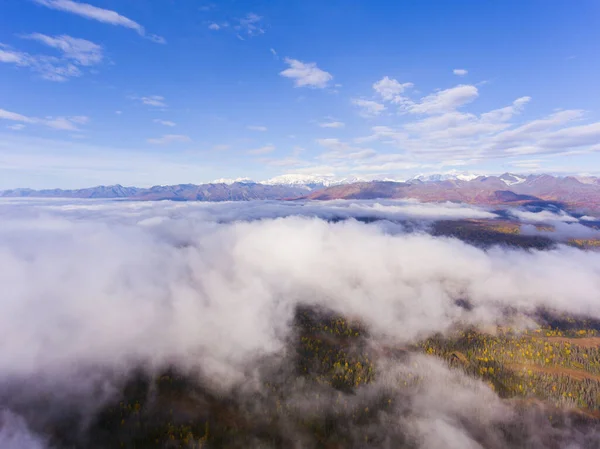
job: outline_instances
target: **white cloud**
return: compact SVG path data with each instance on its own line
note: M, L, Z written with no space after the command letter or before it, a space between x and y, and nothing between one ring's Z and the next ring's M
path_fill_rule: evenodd
M278 353L293 331L291 324L295 306L303 301L361 319L375 339L384 334L392 344L402 345L431 334L449 331L458 323L481 325L502 323L505 310L526 314L544 306L561 312L597 314L599 254L565 247L552 251L482 250L451 239L436 238L422 233L389 232L380 224L366 225L352 221L326 222L328 218L375 217L391 220L493 217L488 211L462 205L421 204L414 202L356 201L310 204L247 202L217 204L190 202L175 207L167 202L134 203L126 202L93 204L71 201L5 205L0 240L7 250L0 253L5 292L0 323L6 338L0 356L0 378L36 378L38 373L59 376L73 383L75 367L125 367L130 360L148 361L151 366L199 358L212 378L247 380L241 368L269 353ZM423 388L431 393L431 402L439 402L440 393L448 390L448 382ZM466 311L455 301L467 297L474 309ZM45 298L56 298L52 306L39 309ZM489 408L475 406L477 420ZM28 316L28 321L15 321L14 316ZM61 326L67 316L73 325Z
M20 36L25 39L34 40L62 52L60 57L44 55L34 55L14 50L5 45L0 45L0 62L11 63L21 67L27 67L31 70L40 74L42 78L53 81L65 81L72 77L77 77L82 75L81 67L90 67L101 63L104 57L102 46L87 40L73 37L66 35L50 36L39 33L34 33Z
M485 159L528 155L583 154L600 150L600 122L572 126L571 122L582 120L584 112L580 110L562 110L540 119L516 123L512 120L520 115L531 100L529 96L520 97L507 106L478 114L456 110L478 97L476 87L463 85L426 95L420 102L405 103L401 109L429 115L422 119L404 121L403 125L397 127L385 126L374 126L371 135L354 139L359 144L376 141L392 147L401 154L419 161L429 160L448 161L467 161L471 164L480 162ZM522 168L538 169L541 164L524 162Z
M265 33L265 31L261 24L263 18L255 13L249 13L244 17L237 20L238 25L235 26L234 29L243 34L251 37L253 36L260 35ZM238 35L240 38L242 37Z
M146 37L151 40L158 43L165 43L164 38L154 35L147 35L143 26L136 22L114 11L97 7L86 3L82 3L70 0L32 0L45 7L70 13L92 20L117 26L120 26L134 30L141 36Z
M266 132L268 129L267 127L263 126L252 125L248 125L246 128L249 130L262 132Z
M49 420L48 410L65 410L90 417L102 385L112 392L113 379L103 373L132 372L136 361L151 367L171 366L209 381L202 385L209 395L216 382L235 392L235 400L257 405L259 412L266 389L254 390L251 384L266 385L262 374L266 357L290 354L286 342L294 336L293 317L297 306L304 303L360 319L370 334L368 342L378 347L383 335L388 347L404 347L422 338L450 331L458 326L505 324L506 311L521 319L540 308L597 317L599 254L562 247L552 251L482 250L451 239L404 232L401 226L359 223L355 221L327 222L330 218L375 217L396 221L494 217L488 211L462 205L421 204L408 201L364 201L301 203L244 202L219 204L154 202L85 202L73 200L2 204L0 275L4 288L0 326L5 336L0 354L0 381L9 403L17 403L29 421L2 410L2 437L20 448L41 449L46 441L32 433L47 427L28 425ZM393 404L364 423L348 421L348 447L364 447L365 433L393 441L414 441L417 448L475 448L490 440L493 447L511 447L511 428L516 428L523 447L545 435L558 436L559 442L594 448L598 440L595 423L564 428L548 422L546 410L529 409L526 415L499 398L492 388L425 356L391 357L376 355L377 377L370 385L348 395L310 382L294 382L291 395L284 379L275 398L302 410L280 428L291 436L302 435L311 447L320 445L293 423L296 416L323 418L337 398L350 408L334 416L345 416L385 397ZM36 407L41 396L62 407ZM456 300L467 299L473 306L467 310ZM306 395L302 383L320 394ZM15 377L21 388L9 389ZM202 371L193 370L201 360ZM45 382L33 384L41 375Z
M342 128L346 125L342 122L338 121L333 121L329 122L319 123L319 126L323 128Z
M7 63L13 63L19 65L29 65L28 56L27 54L10 50L5 47L4 46L4 50L0 45L0 62Z
M172 127L176 126L176 123L171 121L160 119L154 119L153 122L166 126Z
M0 119L2 119L21 122L26 123L35 123L36 119L32 118L16 113L12 112L2 109L0 109Z
M78 120L73 120L72 118L62 117L47 117L43 122L45 125L58 130L73 131L79 130L76 125L79 123Z
M7 126L8 128L12 130L19 131L25 128L26 126L23 124L19 124L21 123Z
M174 143L184 143L191 142L191 138L186 135L172 134L168 134L158 138L151 138L147 139L147 142L153 144L162 145Z
M464 69L454 69L453 72L455 75L460 76L464 76L468 74L468 70Z
M504 122L509 120L515 115L519 113L524 109L525 105L531 101L531 97L525 96L527 97L521 97L514 101L512 105L510 106L498 109L485 113L481 114L481 118L483 121L494 122Z
M413 104L408 107L409 112L417 114L435 114L447 112L457 109L459 107L471 102L478 97L478 89L472 85L458 85L458 86L440 91L422 98L421 101Z
M71 116L73 117L69 117L69 120L75 123L80 124L85 124L89 123L89 117L85 116Z
M277 58L278 56L276 50L274 48L270 48L270 52L273 53L271 54Z
M247 153L251 155L261 155L268 154L274 151L277 148L273 145L267 145L256 149L250 150Z
M376 116L381 114L386 108L384 104L376 102L376 101L360 99L353 99L352 102L355 105L361 108L361 115L368 117Z
M320 139L317 139L317 143L321 146L327 148L327 151L318 156L317 159L324 160L359 160L371 158L377 155L377 152L372 149L353 146L336 138L324 138Z
M227 150L231 148L231 146L226 144L217 144L219 145L214 145L212 148L212 150L217 151L223 151Z
M32 55L22 52L13 50L8 47L0 45L0 62L14 64L19 67L27 67L34 72L39 73L42 78L50 81L63 82L68 80L69 78L81 76L82 72L76 65L65 58L61 58L43 55Z
M318 68L315 62L305 63L295 59L285 58L285 62L291 67L279 73L280 75L294 80L295 87L325 88L333 78L331 74Z
M165 107L167 106L165 102L164 103L165 98L163 96L155 95L150 95L152 96L147 96L139 98L139 99L143 104L155 107Z
M44 118L29 117L2 109L0 109L0 119L20 122L30 124L40 124L58 130L77 131L78 129L77 125L85 124L89 122L89 118L85 116L57 117L51 117L51 116Z
M349 152L345 152L335 151L327 152L322 154L317 158L325 160L361 160L371 158L377 155L376 151L372 149L364 149L359 151Z
M122 113L122 111L118 110L116 111L115 112L116 115L121 115Z
M217 31L221 29L221 26L219 24L215 23L211 23L208 27L208 29Z
M389 101L398 101L399 96L407 89L413 87L413 83L399 83L396 79L391 79L387 76L378 81L373 84L373 88L384 100Z
M337 138L322 138L315 140L318 144L330 150L336 151L345 152L357 149L356 147L353 147Z
M85 39L76 38L66 35L55 36L53 37L38 33L21 36L24 38L38 41L50 47L58 49L62 52L65 59L69 59L74 61L78 64L84 66L90 66L101 63L104 56L103 50L101 46Z

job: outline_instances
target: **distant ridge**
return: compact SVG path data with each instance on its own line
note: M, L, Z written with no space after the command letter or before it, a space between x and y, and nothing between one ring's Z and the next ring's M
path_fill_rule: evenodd
M394 199L415 199L426 202L451 201L483 205L510 204L529 201L550 201L562 203L569 208L594 211L600 211L600 179L593 177L555 176L546 174L536 175L522 175L505 173L499 176L467 175L422 175L403 181L387 179L379 180L362 180L358 178L335 179L329 176L288 175L261 182L254 182L246 178L196 185L188 184L143 188L114 185L71 190L53 189L40 190L18 189L0 191L0 197L63 198L118 198L140 200L221 201L304 199L312 200L389 198Z
M294 198L306 195L307 192L305 188L276 185L268 185L244 182L235 182L228 184L222 182L197 185L193 184L185 184L166 186L156 186L148 188L126 187L119 185L94 187L74 190L52 189L43 190L21 189L7 190L0 192L0 197L41 198L68 198L91 199L96 198L115 199L158 200L193 201L237 201L267 199L281 199Z
M499 176L479 176L471 180L450 179L433 181L425 181L415 179L402 183L373 181L369 183L361 183L333 186L313 192L306 197L314 200L384 198L399 199L414 199L427 202L452 201L483 205L509 204L531 201L551 201L561 203L566 207L577 210L600 211L600 182L597 178L587 177L582 180L572 176L560 177L545 174L524 176L507 173Z

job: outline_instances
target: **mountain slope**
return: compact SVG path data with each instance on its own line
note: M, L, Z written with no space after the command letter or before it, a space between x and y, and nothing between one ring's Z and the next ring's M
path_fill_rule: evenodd
M278 199L295 198L306 194L306 188L277 185L268 185L246 182L234 182L230 184L216 183L196 185L192 184L186 184L167 186L156 186L149 188L123 187L119 185L111 186L101 186L90 188L71 190L54 189L48 190L17 189L0 192L0 197L32 197L55 198L123 198L139 200L168 200L191 201L195 200L206 201L234 201L258 199Z
M259 183L244 179L196 185L186 184L167 186L156 186L149 188L125 187L120 185L96 187L72 190L50 189L46 190L16 189L0 192L0 197L90 198L125 198L137 200L214 201L225 201L303 199L314 200L391 198L396 199L414 199L425 202L447 201L486 205L515 204L531 201L548 201L560 203L569 208L583 211L600 212L600 179L589 177L558 177L550 175L532 175L526 176L506 173L499 176L469 176L465 175L417 177L404 182L389 180L364 181L357 178L336 179L316 176L288 175Z
M329 199L353 199L370 198L415 199L426 202L445 201L455 201L476 204L489 205L541 200L559 202L572 209L595 211L600 211L600 185L587 179L584 184L574 177L557 177L549 175L532 175L527 177L506 174L501 176L481 176L469 181L456 179L424 182L418 179L403 183L372 182L338 186L323 189L307 195L308 199L320 200Z

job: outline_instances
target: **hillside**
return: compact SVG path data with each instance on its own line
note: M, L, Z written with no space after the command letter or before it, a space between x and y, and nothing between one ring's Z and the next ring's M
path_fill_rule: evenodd
M295 332L287 356L273 362L261 391L248 396L244 391L220 392L211 389L209 382L169 368L152 377L135 371L123 386L118 399L105 405L89 426L85 438L71 431L78 418L66 416L48 425L52 442L61 447L103 447L152 448L244 448L251 441L259 447L282 448L293 447L300 437L306 447L325 448L394 447L419 448L418 442L412 439L402 415L410 421L419 417L419 403L412 403L415 393L431 387L425 374L402 368L395 385L382 384L383 365L392 363L400 367L428 363L427 359L442 360L451 370L482 381L514 407L514 415L505 422L472 424L463 429L483 447L505 447L508 442L523 447L564 447L545 445L567 443L577 435L591 434L600 421L600 341L597 322L575 320L569 317L548 322L541 315L535 316L541 326L525 334L502 328L494 335L470 329L459 330L451 337L434 337L406 347L373 345L367 328L360 323L321 309L300 306L296 311L294 324ZM540 438L539 445L528 446L532 438Z
M566 208L583 211L600 211L600 180L590 177L560 177L548 175L536 175L524 176L507 173L500 176L427 176L419 176L403 182L388 180L362 181L358 178L347 178L336 180L326 178L283 176L260 183L244 180L239 180L200 184L185 184L144 188L115 185L71 190L53 189L43 190L21 189L0 191L0 197L88 198L123 198L139 200L216 201L273 200L303 199L316 200L355 199L414 199L424 202L460 202L479 205L516 205L534 201L546 201L555 202Z
M524 202L540 200L558 202L571 209L595 211L600 211L600 184L589 182L584 183L573 177L562 178L549 175L534 175L523 178L519 178L514 175L505 174L500 177L494 176L481 176L469 181L457 179L425 182L416 180L405 183L385 182L377 181L329 187L307 195L308 199L320 200L382 198L402 199L411 198L426 202L451 201L482 205L517 204Z
M281 185L268 185L244 182L236 182L228 184L224 183L196 184L185 184L166 186L155 186L150 188L124 187L120 185L110 186L101 186L89 188L70 190L54 189L44 190L18 189L8 190L0 192L0 197L57 198L79 198L83 199L94 198L116 198L142 200L208 201L240 201L258 199L279 199L294 198L306 194L307 188Z

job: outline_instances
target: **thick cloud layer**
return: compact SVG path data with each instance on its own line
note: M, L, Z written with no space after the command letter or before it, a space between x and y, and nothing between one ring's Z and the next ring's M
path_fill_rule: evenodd
M243 362L257 353L278 351L296 303L323 304L344 314L361 316L375 331L402 342L447 329L459 320L493 324L507 305L528 311L542 305L565 311L600 316L600 255L567 248L547 252L481 251L455 240L434 238L423 233L388 235L378 227L354 222L331 223L314 218L294 218L241 222L243 212L258 219L262 205L245 206L250 211L170 203L101 203L83 205L18 206L22 209L4 220L0 236L0 281L4 287L0 327L5 335L0 354L0 366L7 367L2 374L22 375L59 369L69 361L110 364L137 357L158 362L200 351L215 359L214 369ZM454 302L467 297L474 307L469 313ZM271 217L277 206L267 202L264 214ZM227 224L217 224L228 214ZM5 218L14 208L4 209Z
M403 344L450 328L460 322L484 325L505 322L507 310L529 312L541 307L600 318L600 254L564 247L544 252L495 249L484 251L452 239L436 238L421 232L405 233L355 221L330 222L319 218L360 217L427 219L492 215L484 210L454 205L424 205L416 203L335 202L322 204L237 203L229 204L31 201L11 201L0 204L0 285L0 386L21 379L36 379L37 387L70 388L70 393L85 395L89 384L98 385L93 378L78 375L90 367L124 372L136 362L158 367L173 364L189 369L198 368L225 389L246 379L247 369L262 357L283 351L297 304L321 305L349 317L360 317L376 339ZM433 437L425 436L423 447L437 447ZM2 421L21 426L12 415L3 415ZM444 421L437 422L439 432L452 431ZM469 310L456 304L466 298L472 306ZM478 447L466 442L461 447Z

